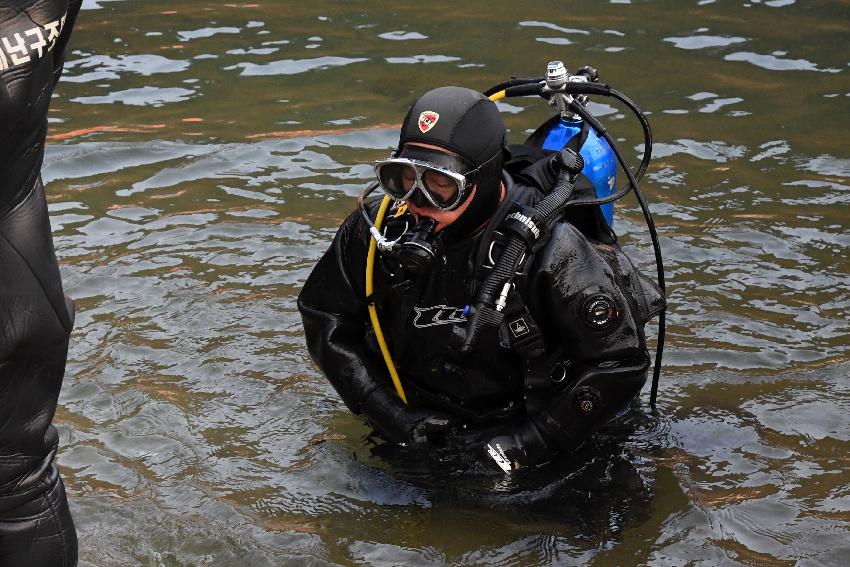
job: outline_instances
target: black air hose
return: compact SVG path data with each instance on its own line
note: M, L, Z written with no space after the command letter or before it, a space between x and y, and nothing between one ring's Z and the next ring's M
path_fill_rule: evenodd
M510 87L532 83L541 83L545 79L542 77L512 77L511 79L493 86L484 91L483 94L488 97L500 91Z
M493 269L484 281L476 303L469 314L469 323L467 335L460 350L468 352L472 349L482 328L486 326L496 326L501 323L503 316L495 307L496 300L502 289L513 277L521 257L528 245L525 239L520 235L515 233L510 236L506 245L495 264ZM575 182L584 165L584 159L572 150L563 149L553 159L560 169L558 186L543 199L534 205L532 209L546 226L552 224L572 196Z

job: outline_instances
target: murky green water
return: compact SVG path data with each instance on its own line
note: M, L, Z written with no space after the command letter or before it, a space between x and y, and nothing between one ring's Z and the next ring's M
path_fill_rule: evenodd
M79 312L57 421L62 435L60 456L86 566L256 566L289 564L456 565L845 565L850 551L850 260L850 137L850 2L717 1L385 3L234 3L86 0L54 105L44 174L66 291L76 298ZM297 291L370 175L369 162L386 154L404 111L416 94L443 83L483 89L512 75L541 74L550 59L563 59L572 69L588 63L649 113L657 144L644 189L653 205L668 268L669 326L659 414L600 440L565 467L565 479L539 478L530 490L495 482L486 489L447 485L369 453L365 427L347 412L307 357L295 303ZM651 272L651 254L636 204L629 200L618 207L616 225L632 256ZM514 99L501 106L516 143L551 113L540 100ZM640 131L621 110L598 101L591 107L637 157Z

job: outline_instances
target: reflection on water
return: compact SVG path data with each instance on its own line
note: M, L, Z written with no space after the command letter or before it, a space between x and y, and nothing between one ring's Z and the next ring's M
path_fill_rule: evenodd
M535 5L519 16L513 4L469 3L431 11L396 5L385 10L321 2L309 6L85 0L65 74L53 104L44 175L66 290L77 299L78 317L57 421L62 435L60 460L72 498L84 565L278 565L288 563L460 565L643 564L841 565L846 554L850 513L849 344L850 161L846 147L847 54L846 6L839 2L810 5L792 1L692 2L689 11L669 2L571 3L569 10ZM668 269L669 303L667 349L657 416L644 407L565 462L523 478L447 476L376 445L309 361L294 301L298 290L371 173L370 161L387 154L407 105L418 92L443 83L485 88L510 76L537 74L555 57L574 68L588 63L650 113L656 142L644 189L653 204ZM615 226L636 262L653 274L652 259L638 207L628 200L618 206ZM514 99L499 105L517 142L552 112L538 100ZM623 110L599 98L591 104L633 158L642 151L638 130Z

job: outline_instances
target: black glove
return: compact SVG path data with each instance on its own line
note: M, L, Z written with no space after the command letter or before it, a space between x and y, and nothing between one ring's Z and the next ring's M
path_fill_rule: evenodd
M427 412L428 416L423 419L419 419L413 427L411 436L414 444L440 445L444 443L445 437L454 427L454 422L450 416L440 413Z
M388 394L379 388L372 391L360 405L360 410L381 436L390 442L410 446L422 446L434 444L440 444L445 435L455 426L454 420L447 414L434 410L424 410L406 406L397 398Z
M522 468L531 467L543 464L549 461L554 453L541 436L536 426L529 420L525 420L517 428L512 431L492 437L486 445L486 453L495 464L506 473L512 472Z
M546 463L553 457L558 449L545 442L538 428L531 419L525 418L520 423L504 424L482 429L460 429L456 427L444 433L446 450L437 447L434 453L440 461L465 463L468 470L493 471L496 467L504 472L512 472L522 468L532 467Z

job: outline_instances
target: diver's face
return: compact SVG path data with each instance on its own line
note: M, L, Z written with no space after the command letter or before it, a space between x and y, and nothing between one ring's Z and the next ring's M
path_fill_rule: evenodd
M448 226L458 219L469 206L473 199L478 185L472 187L464 202L453 211L442 211L428 204L418 205L408 201L408 209L416 218L425 217L431 218L437 221L435 232L439 231ZM435 171L425 172L425 176L432 176L425 180L432 192L438 194L444 202L448 202L454 197L457 191L457 186L451 178ZM434 145L412 142L405 145L417 146L438 151L452 155L458 154ZM410 189L415 181L415 173L411 170L404 174L402 180L406 189Z

